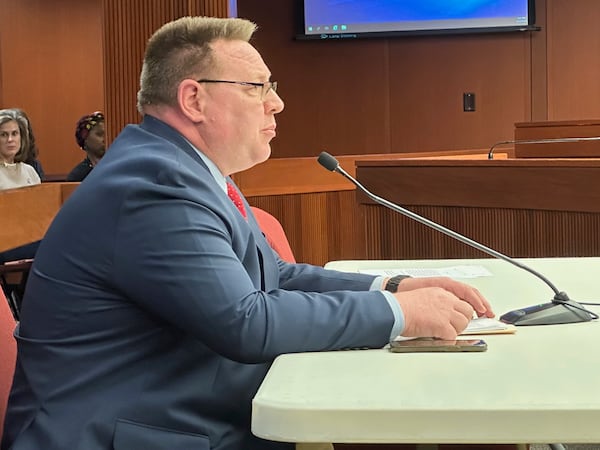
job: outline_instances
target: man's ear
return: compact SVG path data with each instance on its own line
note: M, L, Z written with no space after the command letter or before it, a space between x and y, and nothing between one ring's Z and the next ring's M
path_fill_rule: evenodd
M206 95L204 87L193 80L189 79L185 79L179 84L178 88L177 97L179 106L183 114L190 120L195 123L203 122L204 118L204 102Z

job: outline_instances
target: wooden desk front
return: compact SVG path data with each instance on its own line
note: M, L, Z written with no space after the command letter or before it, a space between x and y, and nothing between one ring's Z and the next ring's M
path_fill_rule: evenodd
M0 251L2 251L41 239L44 235L49 225L64 202L80 183L44 183L34 186L0 191Z
M510 256L529 257L600 256L600 159L562 159L444 160L410 159L387 161L357 161L357 179L372 192ZM365 216L366 259L467 258L483 256L480 252L372 202L357 191L357 197Z

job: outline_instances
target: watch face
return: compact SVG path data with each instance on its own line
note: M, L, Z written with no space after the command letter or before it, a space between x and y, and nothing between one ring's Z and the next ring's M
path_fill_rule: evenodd
M400 283L403 279L408 277L401 275L397 275L390 278L387 283L385 289L386 290L390 292L395 293L398 291L398 287Z
M388 292L396 293L398 289L399 280L395 277L393 277L389 279L386 285L385 290L390 291Z

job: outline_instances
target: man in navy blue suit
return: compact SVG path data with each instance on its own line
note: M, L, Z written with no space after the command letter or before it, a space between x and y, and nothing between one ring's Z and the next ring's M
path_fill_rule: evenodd
M260 440L250 433L251 400L275 357L283 353L383 346L395 335L432 336L451 339L464 329L473 314L493 316L489 303L473 288L449 279L383 279L367 275L342 273L308 265L284 263L267 244L247 204L228 176L267 160L276 130L275 116L284 106L261 55L248 42L256 26L244 20L188 17L164 25L150 39L144 60L137 104L144 118L140 125L128 125L113 143L111 149L60 210L36 254L17 330L18 358L1 448L19 450L191 450L226 450L289 449L293 445Z

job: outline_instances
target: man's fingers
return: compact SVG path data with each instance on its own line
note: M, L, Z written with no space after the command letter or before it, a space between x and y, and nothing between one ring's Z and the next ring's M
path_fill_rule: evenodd
M476 305L472 304L478 316L494 317L495 315L490 304L484 296L476 289L472 287L473 294L479 301Z
M433 337L444 340L455 340L458 334L456 330L452 324L451 323L447 323L444 327L440 326L440 328L434 333Z
M403 331L403 336L434 337L452 340L465 329L474 313L473 307L468 303L460 299L451 292L441 288L434 288L430 287L396 294L405 317L405 327Z
M463 311L455 311L450 317L450 322L455 331L456 335L458 335L464 331L468 325L473 313L473 309L470 307L471 315L466 316Z
M467 322L472 318L475 311L474 310L473 305L472 307L469 303L459 300L457 300L453 305L454 310L463 315L467 320Z
M490 304L480 292L475 288L464 283L445 277L432 277L430 278L408 278L403 280L399 286L399 291L405 291L405 292L428 287L440 287L450 292L463 301L472 305L478 316L495 317Z

